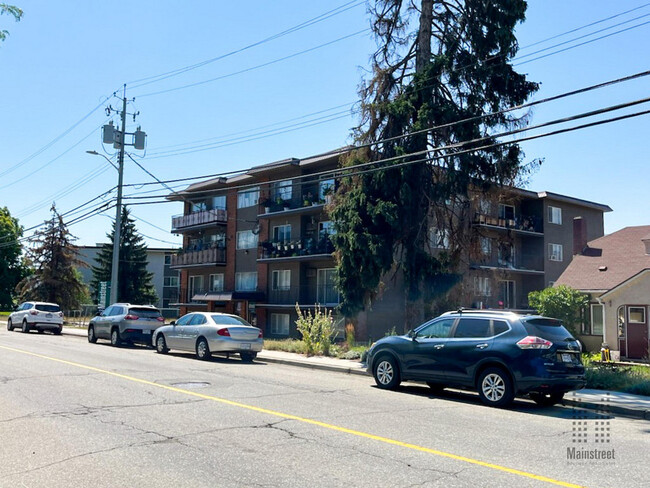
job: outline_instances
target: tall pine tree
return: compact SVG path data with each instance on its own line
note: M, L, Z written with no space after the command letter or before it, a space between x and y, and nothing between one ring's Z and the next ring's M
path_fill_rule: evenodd
M78 258L78 249L72 244L76 239L69 231L61 216L53 205L51 209L52 217L46 224L45 229L34 234L30 241L31 246L26 251L28 265L32 268L32 273L21 281L17 287L21 300L36 300L56 303L64 310L77 309L87 295L87 289L82 280L78 268L87 265Z
M525 0L422 0L418 8L411 0L376 0L371 8L373 30L379 46L373 57L373 77L361 86L361 123L355 132L355 140L365 148L355 152L342 164L346 166L392 158L394 163L414 163L387 170L370 172L345 178L337 191L332 215L337 227L336 237L338 283L343 297L342 312L351 317L370 304L382 286L382 277L397 272L403 273L405 287L406 329L411 328L423 318L423 295L444 295L458 278L456 272L468 246L464 213L470 189L478 186L483 189L516 181L523 168L523 154L517 145L469 150L489 145L498 130L524 125L527 119L498 111L522 103L537 90L537 85L514 71L510 61L517 51L514 27L525 18L526 4ZM433 251L431 228L436 228L451 237L451 248L443 252ZM485 137L482 142L439 151L434 149L461 143ZM369 169L386 168L385 162ZM439 130L423 131L428 128L440 126Z
M134 219L131 218L127 208L123 207L121 222L118 282L119 289L117 296L118 301L139 304L155 304L158 300L155 289L152 283L153 274L147 271L147 247L144 243L142 238L137 232ZM111 281L111 272L115 224L113 224L113 229L107 234L108 242L104 244L96 259L97 266L92 266L93 278L90 285L96 300L100 281Z

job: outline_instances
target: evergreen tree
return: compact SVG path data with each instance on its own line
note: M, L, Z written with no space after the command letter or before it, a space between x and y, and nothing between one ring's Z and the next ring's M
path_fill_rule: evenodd
M127 208L123 207L121 222L120 241L120 259L118 275L118 291L117 298L119 302L125 302L137 304L154 304L158 300L155 289L152 283L153 274L147 271L147 248L142 238L137 232L134 221L131 217ZM91 284L93 295L96 301L100 281L111 281L111 272L115 224L113 224L113 228L107 236L109 242L104 244L96 259L97 265L92 267L93 277Z
M24 277L28 273L21 258L22 250L22 245L19 240L23 234L23 227L18 224L18 220L12 217L7 207L0 208L0 310L11 310L14 306L15 290L16 286Z
M357 151L343 162L344 167L396 157L392 164L413 163L345 178L337 191L332 216L338 232L333 239L337 252L338 285L343 298L342 311L351 317L372 302L382 285L382 276L398 271L403 274L405 285L406 329L422 321L424 292L429 296L443 295L458 279L457 270L467 248L466 215L468 191L477 185L483 189L516 181L525 167L522 163L523 154L517 145L469 150L489 145L498 130L524 125L527 118L504 113L485 115L522 103L537 90L537 85L514 71L510 62L518 48L513 28L525 18L526 2L522 0L422 0L419 8L408 0L375 0L371 12L373 19L372 27L380 48L373 55L373 77L361 86L361 123L355 132L355 140L365 148ZM443 252L433 252L432 231L434 227L446 233L452 245ZM442 151L433 149L460 143L486 137L480 143L466 144ZM412 135L404 135L439 126L443 128ZM386 167L385 163L364 169Z
M57 303L64 310L77 309L88 292L77 269L86 264L78 258L78 250L72 243L77 239L69 232L67 227L53 205L51 209L52 219L46 222L45 229L35 233L31 240L31 246L27 251L27 261L32 270L32 274L23 279L19 284L17 288L22 301L35 300Z

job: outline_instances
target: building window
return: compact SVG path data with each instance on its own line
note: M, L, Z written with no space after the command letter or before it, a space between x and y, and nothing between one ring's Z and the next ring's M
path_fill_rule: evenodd
M628 307L628 323L637 323L646 324L646 318L645 316L646 312L645 307Z
M563 260L563 247L561 244L557 244L549 243L549 260L552 261L562 262Z
M441 229L434 227L430 228L430 240L432 244L433 248L442 249L449 249L450 245L450 234L449 229Z
M515 208L513 205L503 204L499 204L498 217L499 219L514 220L515 218Z
M291 241L291 225L289 224L284 225L276 226L273 227L273 238L274 242L280 242L282 243Z
M318 269L317 274L317 302L323 304L338 304L340 300L338 291L335 286L335 268L329 268L325 269Z
M474 282L475 294L479 296L491 296L491 283L489 277L475 277Z
M619 339L625 339L626 334L625 319L625 306L620 306L617 311L617 315L618 335Z
M548 219L549 223L561 225L562 223L562 209L557 207L549 206L548 209Z
M481 252L483 255L488 257L491 256L492 249L491 240L489 237L480 237L480 244Z
M502 266L507 266L514 267L515 263L514 248L511 243L500 243L498 251L498 264Z
M551 288L555 285L555 281L549 281L548 283L548 287Z
M209 278L210 278L210 292L219 292L223 291L224 287L224 276L223 272L218 274L211 274Z
M273 184L273 193L276 199L279 198L284 201L288 201L292 199L292 184L293 186L292 180L287 180L283 181L277 182Z
M591 304L591 335L603 335L604 321L604 306L601 304Z
M164 258L164 264L167 265L171 265L171 255L165 255Z
M259 192L259 187L255 187L249 189L238 192L237 208L245 208L254 206L258 204L260 191Z
M179 283L179 277L177 276L165 276L164 279L163 286L168 287L178 287Z
M481 214L485 215L489 215L491 212L491 201L484 197L481 197L478 204L479 210Z
M205 201L201 201L197 202L192 202L190 212L192 213L201 212L207 210L207 205Z
M216 196L212 197L212 209L226 209L226 198L225 194L220 196Z
M271 324L270 331L272 335L276 335L289 336L289 328L290 316L287 314L279 314L271 313Z
M256 248L258 243L258 235L254 234L252 230L245 231L241 231L237 232L236 250L251 249Z
M335 187L335 183L334 179L327 179L319 181L319 200L325 200L326 194L334 193Z
M257 272L240 272L235 274L235 291L255 291L257 287Z
M203 281L204 277L201 275L195 276L189 276L188 285L188 301L192 301L193 296L204 292Z
M321 239L335 234L335 230L334 225L332 221L323 221L319 222L319 238Z
M499 305L503 308L509 309L516 308L515 295L515 282L511 280L505 280L500 282L500 303Z
M291 270L274 270L272 273L272 290L286 291L290 289L291 279Z

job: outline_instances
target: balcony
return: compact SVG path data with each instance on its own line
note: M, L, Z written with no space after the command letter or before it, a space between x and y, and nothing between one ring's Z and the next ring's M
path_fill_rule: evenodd
M329 237L321 237L320 239L308 238L292 241L267 241L260 243L260 247L258 257L258 262L274 262L280 260L295 260L300 261L304 260L332 258L334 247Z
M543 260L543 256L535 254L526 254L522 256L508 259L500 258L479 260L472 263L470 268L477 269L501 270L509 272L524 274L544 274Z
M218 223L227 223L227 213L225 209L211 209L192 213L185 215L172 216L172 232L175 233L182 232L191 229L206 227Z
M219 264L224 265L226 262L226 252L225 248L217 247L199 250L186 250L178 254L171 256L171 268L177 268L192 267L208 265L215 265Z
M536 216L530 215L524 215L511 219L499 218L477 212L474 217L473 221L473 225L490 228L510 230L522 234L543 236L543 230L542 219Z
M277 214L285 215L292 214L314 214L322 212L326 204L331 203L331 197L328 193L323 199L319 198L319 190L317 186L311 185L305 187L304 194L299 194L287 199L282 196L276 195L272 195L268 198L260 202L261 212L257 218L268 218L273 217Z

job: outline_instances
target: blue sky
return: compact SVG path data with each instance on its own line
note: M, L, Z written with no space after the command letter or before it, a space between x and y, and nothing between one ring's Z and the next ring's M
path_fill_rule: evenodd
M129 111L140 111L137 121L126 125L132 131L139 123L148 135L148 149L138 161L161 180L230 171L289 157L304 157L350 143L349 129L357 122L353 114L336 115L357 99L356 91L375 45L366 31L301 55L240 74L233 74L367 29L369 20L364 5L354 6L340 14L283 37L170 78L139 87L134 81L205 61L256 42L345 4L346 0L308 2L295 0L234 2L194 1L189 6L166 0L130 2L90 2L14 0L26 13L20 24L0 16L0 27L11 31L0 51L0 199L26 228L48 219L52 200L63 213L112 188L118 176L103 158L86 154L91 149L111 156L113 148L102 149L100 127L106 121L105 105L119 106L113 97L53 144L49 144L127 82L127 96L136 98ZM523 144L528 159L545 158L540 170L531 178L530 189L561 193L610 205L614 211L605 216L605 230L609 233L626 226L648 224L648 151L649 115ZM649 69L648 42L650 24L519 66L517 70L542 83L537 99ZM649 21L650 6L641 1L612 2L605 0L531 0L526 22L517 29L522 55L623 22L629 23L520 60L525 60ZM534 108L532 124L648 96L648 77ZM168 232L172 215L183 212L179 202L131 208L150 246L167 247L181 240ZM322 114L286 123L293 124L330 114L334 120L252 141L232 141L242 132L325 110ZM81 245L102 242L114 216L113 210L70 227ZM541 40L642 5L638 10L534 47L524 48ZM139 183L153 180L127 158L124 183ZM168 152L222 140L228 145L185 154ZM225 78L174 91L158 92L221 77ZM153 186L126 190L125 194L157 189ZM644 104L626 112L648 109Z

